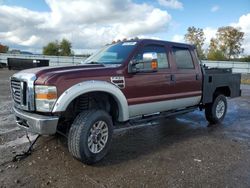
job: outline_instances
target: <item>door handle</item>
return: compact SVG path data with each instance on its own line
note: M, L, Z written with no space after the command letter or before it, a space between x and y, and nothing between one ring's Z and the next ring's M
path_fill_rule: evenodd
M199 74L196 74L196 80L199 80Z
M175 82L176 81L175 76L176 75L171 74L170 79L170 80Z
M175 82L176 80L175 75L171 74L172 75L166 75L165 77L168 81Z

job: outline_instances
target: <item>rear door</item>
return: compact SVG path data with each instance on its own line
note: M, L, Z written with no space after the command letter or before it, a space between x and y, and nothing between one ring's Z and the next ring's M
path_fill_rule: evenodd
M202 76L200 66L198 60L195 55L194 50L192 47L186 46L178 46L172 45L171 48L171 57L174 64L173 65L173 78L175 82L174 87L176 101L175 102L175 107L178 108L183 108L196 105L200 103L202 92Z

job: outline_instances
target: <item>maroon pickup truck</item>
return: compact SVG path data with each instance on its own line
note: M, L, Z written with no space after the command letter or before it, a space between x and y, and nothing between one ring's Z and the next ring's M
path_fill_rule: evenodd
M108 45L87 59L83 65L71 66L28 69L14 74L11 78L11 88L14 105L14 110L17 124L22 128L28 131L42 135L51 135L62 130L67 130L68 147L73 156L85 163L92 164L101 160L107 153L111 144L113 128L124 126L138 118L175 116L198 109L205 109L205 117L211 124L219 123L224 119L227 109L227 102L226 97L237 97L241 95L240 84L241 75L232 73L231 69L209 69L201 65L193 45L154 40L142 39L140 40L132 40Z

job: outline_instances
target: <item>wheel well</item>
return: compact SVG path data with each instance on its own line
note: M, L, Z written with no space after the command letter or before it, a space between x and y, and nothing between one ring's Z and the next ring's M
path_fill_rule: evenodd
M219 94L223 94L225 96L230 97L231 96L231 92L229 87L227 86L222 86L224 87L220 87L216 88L215 92L214 93L214 98L218 96Z
M117 102L111 94L104 92L96 91L98 92L91 92L83 94L75 98L68 106L66 110L61 116L63 120L68 122L71 124L77 115L81 112L85 110L96 109L100 109L104 110L110 114L112 118L113 122L117 121L119 114L119 110Z

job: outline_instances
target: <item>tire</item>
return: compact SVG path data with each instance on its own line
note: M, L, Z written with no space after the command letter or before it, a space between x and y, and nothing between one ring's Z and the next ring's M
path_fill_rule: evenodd
M74 121L69 131L68 140L68 148L70 153L76 158L86 164L93 164L103 159L108 152L111 145L113 130L113 125L111 116L106 112L102 110L88 110L90 111L85 111L79 114Z
M212 103L206 105L205 110L205 115L207 120L210 124L214 124L221 123L223 120L226 114L227 110L227 101L225 96L223 95L218 95L214 100Z

